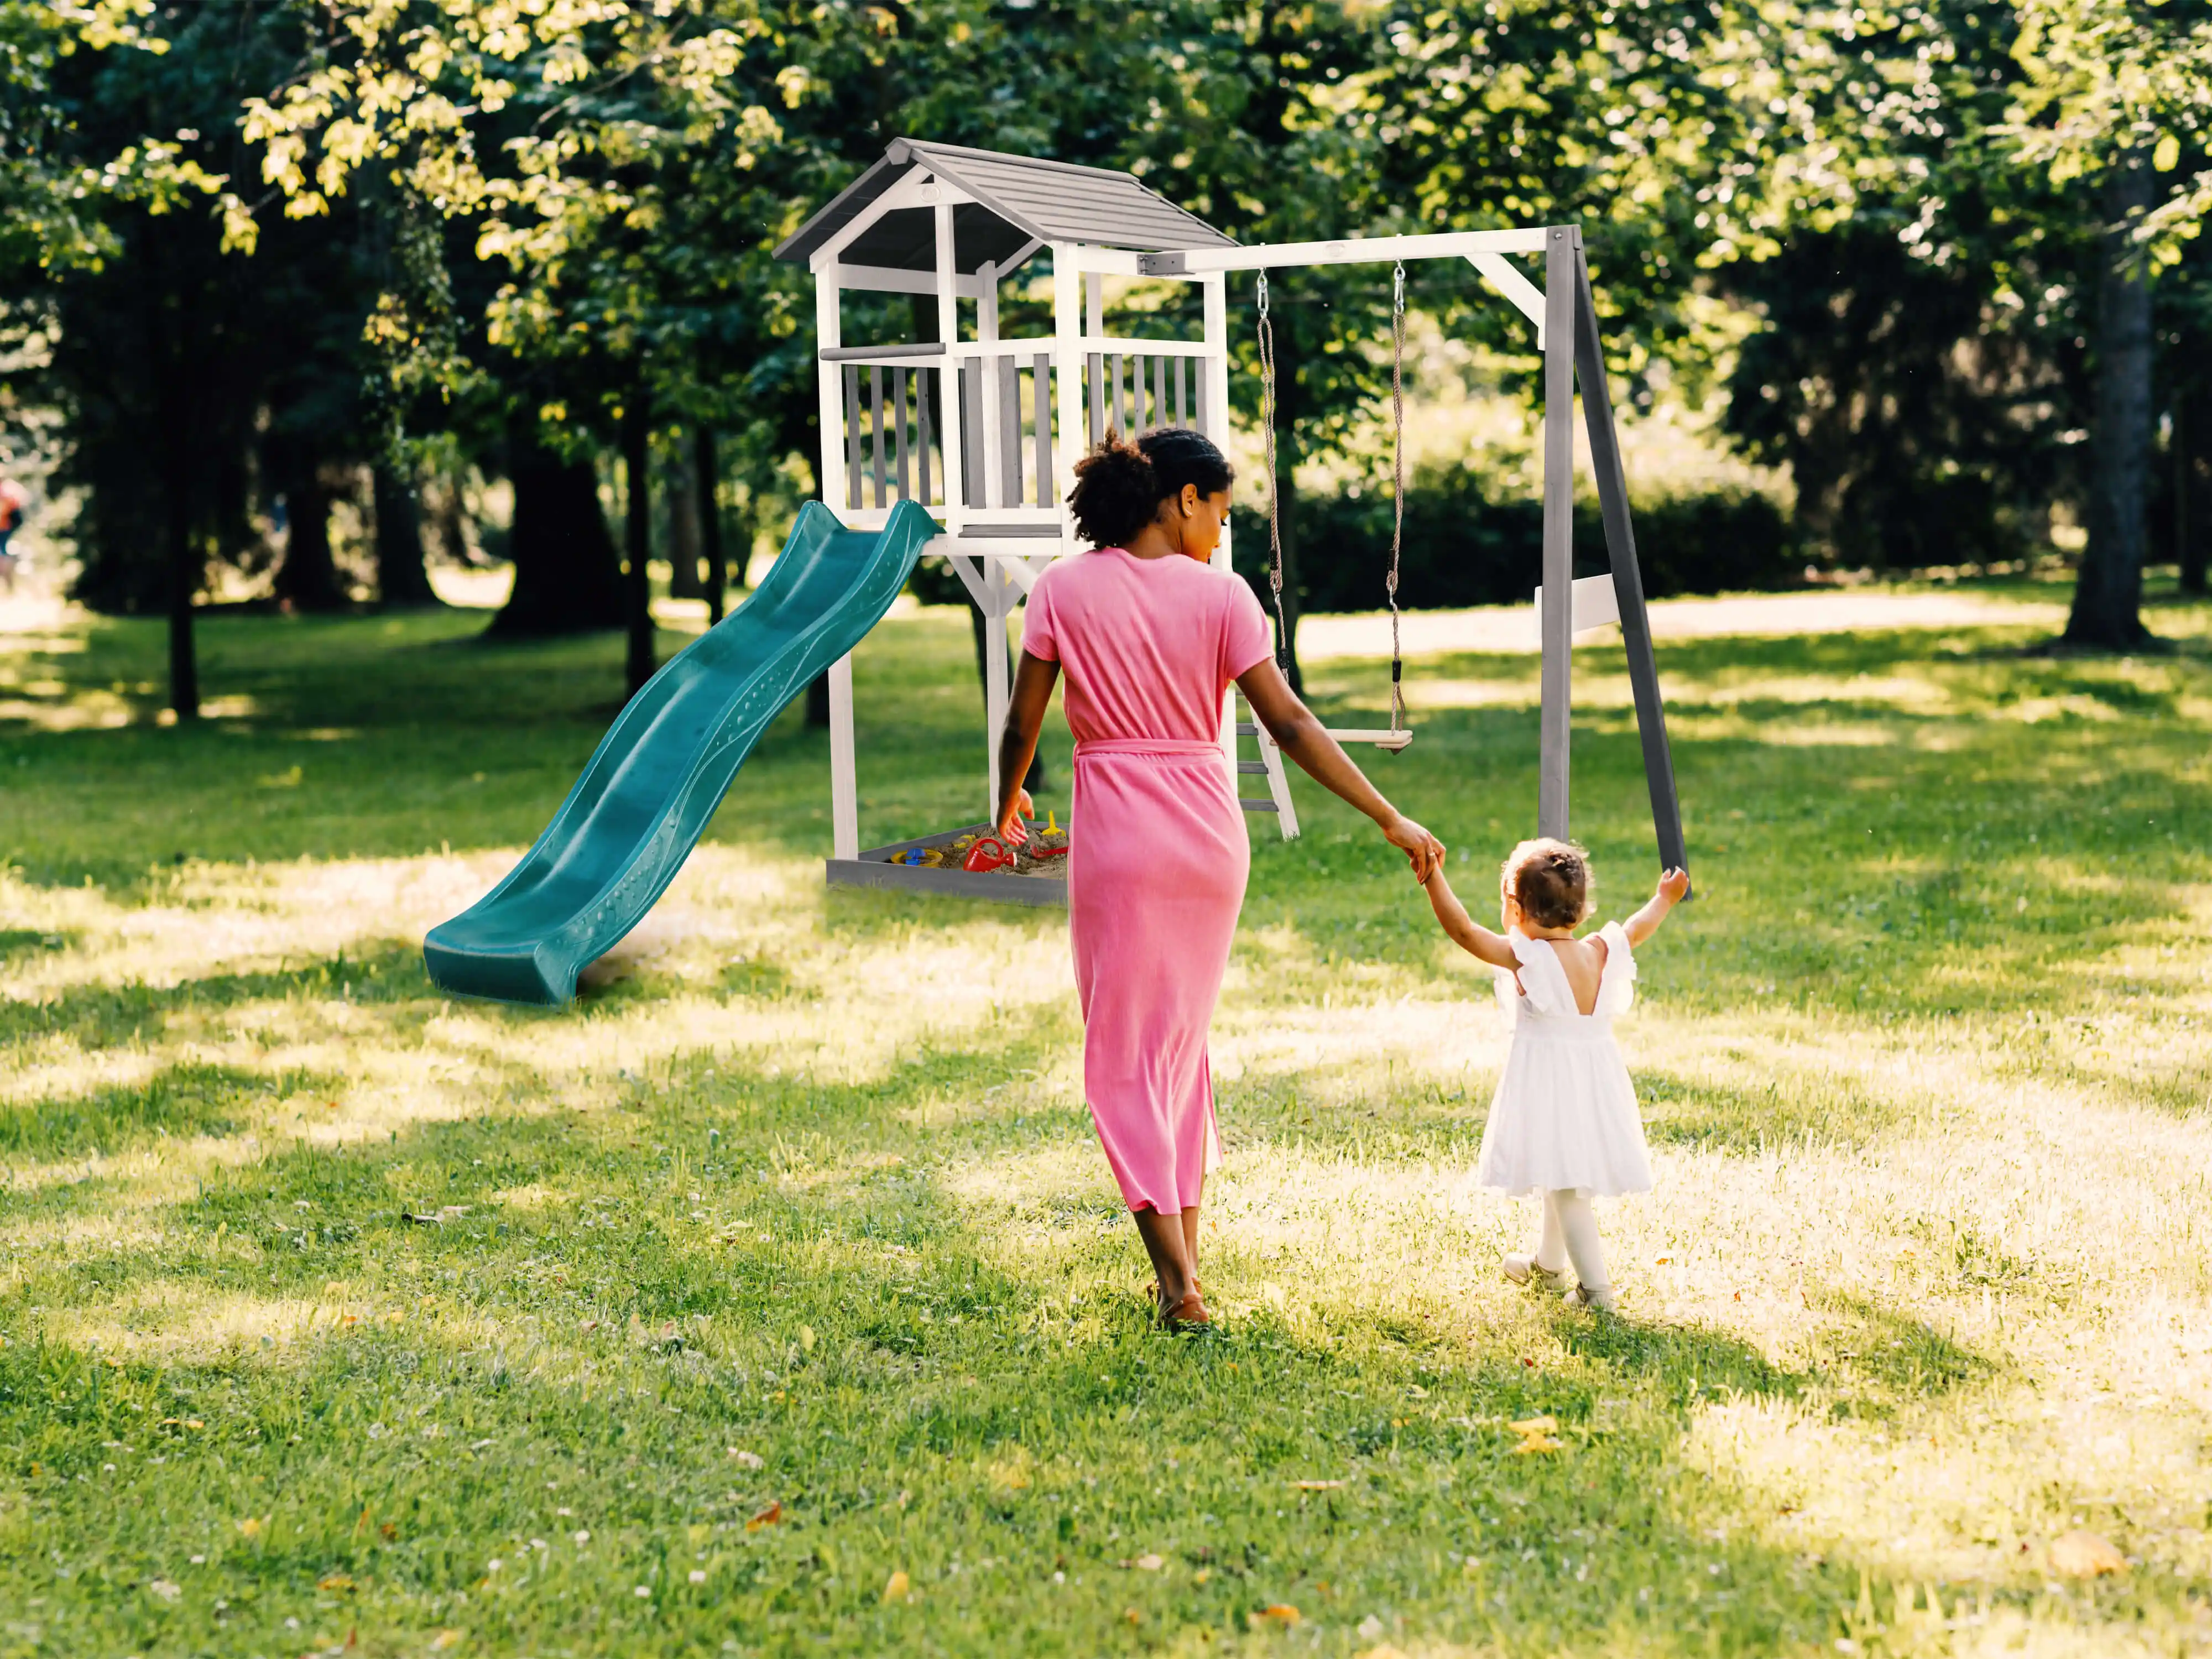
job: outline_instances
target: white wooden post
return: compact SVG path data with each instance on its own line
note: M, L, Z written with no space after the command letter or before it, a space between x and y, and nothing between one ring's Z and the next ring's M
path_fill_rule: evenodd
M1073 552L1075 542L1073 515L1066 502L1074 485L1074 465L1087 450L1083 406L1083 355L1080 344L1081 320L1080 252L1076 244L1054 244L1055 355L1054 361L1058 430L1055 449L1055 503L1060 516L1062 551Z
M1002 507L1018 504L1006 501L1004 483L1001 428L1002 391L998 361L995 355L988 354L975 360L975 368L981 379L981 444L983 485L982 500L975 505ZM979 345L991 347L999 343L999 272L990 262L984 262L978 270L977 331Z
M1227 447L1227 338L1225 276L1215 274L1200 279L1203 304L1206 409L1204 424L1218 445ZM1240 793L1234 687L1224 691L1219 720L1219 734L1232 797ZM1233 573L1233 552L1229 528L1226 523L1211 562L1225 573Z
M855 505L846 498L845 428L840 364L820 355L842 346L840 287L833 269L817 275L817 372L820 450L818 476L823 503L842 513Z
M1104 335L1103 297L1103 272L1088 271L1085 277L1085 333L1095 338Z
M995 812L1000 788L999 738L1006 720L1010 696L1007 668L1007 623L1015 589L1000 560L985 557L976 561L983 573L988 601L984 606L986 641L985 680L989 799L985 816L987 823Z
M852 656L848 653L836 660L828 670L831 764L833 849L835 858L849 860L859 857L860 843L857 820L857 795L854 713Z
M941 381L939 442L945 477L945 533L957 536L964 529L965 486L961 426L961 397L957 360L951 354L959 337L957 300L952 204L940 199L933 208L939 341L946 348Z

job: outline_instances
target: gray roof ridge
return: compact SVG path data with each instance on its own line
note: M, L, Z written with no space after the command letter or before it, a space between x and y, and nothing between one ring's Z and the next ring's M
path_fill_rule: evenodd
M971 158L1049 171L1129 181L1157 196L1135 173L1127 169L1107 168L1042 157L1020 155L902 137L895 140L885 154L896 161L892 154L900 145L925 155L941 155L957 158Z

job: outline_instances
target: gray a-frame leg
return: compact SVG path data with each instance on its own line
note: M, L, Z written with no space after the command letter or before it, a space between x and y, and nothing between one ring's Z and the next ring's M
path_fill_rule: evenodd
M1591 288L1578 229L1573 234L1575 289L1573 348L1583 398L1586 428L1622 633L1662 868L1687 868L1686 851L1645 601Z
M1687 867L1686 851L1643 586L1591 289L1579 228L1568 227L1550 230L1547 245L1542 568L1544 594L1540 738L1539 834L1565 839L1570 832L1572 612L1572 404L1579 386L1633 697L1662 867Z
M1570 833L1570 760L1571 711L1573 446L1571 421L1574 398L1573 321L1578 255L1567 228L1551 228L1546 248L1542 534L1543 616L1540 672L1539 835L1565 839Z

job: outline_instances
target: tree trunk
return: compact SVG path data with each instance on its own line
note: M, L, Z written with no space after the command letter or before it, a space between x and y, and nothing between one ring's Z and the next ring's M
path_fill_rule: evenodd
M2176 398L2172 437L2175 462L2174 490L2175 538L2180 592L2186 597L2203 598L2207 592L2207 506L2212 504L2212 493L2206 490L2207 455L2206 399L2201 392Z
M723 620L728 580L724 554L719 495L719 465L714 432L703 422L696 426L692 471L696 491L695 515L699 526L705 565L704 578L710 628Z
M514 501L510 545L515 581L508 601L486 631L495 636L537 637L611 629L623 624L623 604L619 562L599 501L596 469L589 459L563 460L539 445L527 416L513 424L508 441L508 473Z
M2120 651L2139 647L2150 637L2139 616L2147 543L2146 505L2152 447L2152 307L2145 252L2129 234L2154 201L2154 182L2141 154L2123 155L2108 177L2105 196L2097 340L2099 358L2094 417L2094 464L2087 540L2063 640L2069 644Z
M372 472L379 599L386 608L428 608L442 604L428 579L420 511L411 482L386 466L377 466Z
M655 658L649 569L650 537L649 416L645 387L634 386L623 422L626 544L625 610L628 634L626 671L629 690L634 696L655 672Z
M289 608L300 611L325 612L346 609L350 599L338 580L328 531L333 495L322 480L319 465L311 459L295 469L287 490L287 539L285 555L275 577L274 596Z
M702 537L698 491L692 458L680 448L663 470L662 489L667 516L666 548L672 568L669 593L672 598L704 599L707 595L700 568Z
M169 664L169 706L179 722L195 720L199 713L193 606L203 572L191 531L190 466L185 456L185 430L173 398L162 399L172 405L166 418L164 516L168 573L167 636Z

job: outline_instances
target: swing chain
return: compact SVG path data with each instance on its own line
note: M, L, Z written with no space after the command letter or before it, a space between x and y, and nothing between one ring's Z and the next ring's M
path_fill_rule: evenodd
M1261 369L1261 399L1260 419L1265 438L1265 467L1269 488L1270 587L1276 619L1276 658L1286 677L1289 672L1290 641L1283 601L1284 574L1277 481L1276 396L1276 365L1267 271L1258 271L1256 290L1257 340Z
M1395 264L1392 318L1393 358L1392 362L1393 408L1394 520L1389 566L1385 586L1391 615L1391 732L1395 733L1403 728L1402 662L1398 596L1402 540L1403 506L1405 490L1403 356L1406 340L1406 274L1401 262Z

